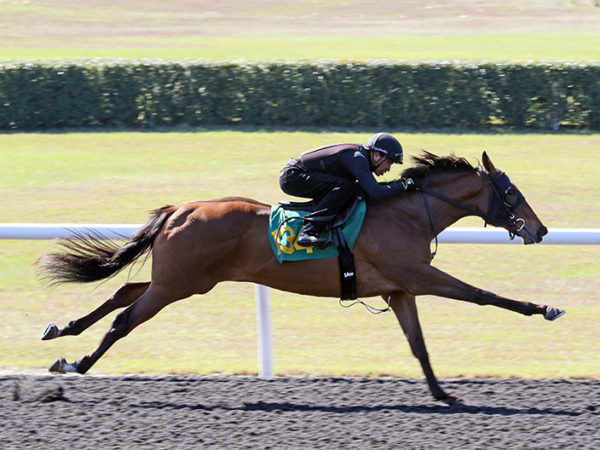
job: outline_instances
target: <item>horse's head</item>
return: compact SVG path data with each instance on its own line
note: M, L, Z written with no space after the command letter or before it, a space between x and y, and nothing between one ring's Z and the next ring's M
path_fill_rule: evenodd
M542 223L525 199L517 187L513 184L505 173L495 167L486 152L483 152L482 158L483 166L489 176L491 192L490 203L488 214L492 220L486 219L490 224L507 229L511 236L517 235L523 239L524 244L538 243L542 241L543 236L547 234L548 230Z

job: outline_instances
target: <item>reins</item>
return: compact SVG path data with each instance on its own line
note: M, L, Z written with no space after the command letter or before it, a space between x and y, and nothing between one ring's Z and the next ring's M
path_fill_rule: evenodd
M439 192L429 188L425 187L419 187L418 190L426 194L430 195L450 204L482 218L487 222L490 217L485 213L475 208L469 206L462 202L453 199L444 195ZM429 216L431 217L431 213L428 211Z
M507 229L511 240L515 238L515 232L520 230L524 227L525 223L523 219L514 217L514 210L525 200L518 190L517 202L513 204L508 203L506 199L502 197L499 190L503 190L505 195L509 189L514 187L506 175L502 172L498 170L499 174L494 177L484 172L482 172L486 178L486 183L492 192L488 212L484 212L449 197L433 189L419 185L416 189L424 194L423 198L429 221L431 230L435 237L435 248L431 255L432 261L437 253L438 245L438 236L435 230L431 208L428 196L431 196L465 211L472 215L480 217L484 220L486 227L488 223L496 226L500 226ZM502 215L506 215L506 219L498 216L495 212L499 210ZM501 180L506 186L502 187L497 185ZM517 227L517 222L521 222L521 226ZM509 229L514 227L515 231ZM493 215L490 211L494 211Z
M431 211L431 207L429 199L427 195L423 195L422 198L423 198L430 225L431 231L434 234L435 248L433 252L431 252L430 258L431 262L437 254L438 246L438 236L435 230ZM431 192L436 192L435 190Z
M487 214L469 206L462 202L458 201L446 196L435 190L421 186L416 189L423 193L423 199L428 217L431 231L434 235L435 247L431 254L431 260L433 260L437 253L439 244L438 237L438 233L436 233L431 210L431 206L428 195L435 197L444 202L450 204L466 211L472 214L483 218L486 223L489 221L486 219Z

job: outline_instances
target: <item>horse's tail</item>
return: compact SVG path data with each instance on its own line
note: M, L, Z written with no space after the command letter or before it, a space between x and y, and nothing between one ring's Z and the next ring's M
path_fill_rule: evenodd
M92 232L72 238L63 239L58 243L63 251L44 255L37 262L39 273L53 284L58 284L68 282L91 282L111 277L152 249L155 238L168 218L177 208L173 206L165 206L151 212L152 216L144 226L135 232L122 247L98 233Z

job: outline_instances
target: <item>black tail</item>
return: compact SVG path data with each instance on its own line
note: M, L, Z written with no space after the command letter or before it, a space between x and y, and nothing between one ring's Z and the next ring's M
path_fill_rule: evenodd
M111 277L149 251L152 247L154 240L168 217L175 211L176 207L166 206L151 212L154 214L143 227L136 231L130 239L122 247L98 233L93 232L73 238L63 239L58 243L63 251L44 255L37 262L39 273L53 284L58 284L68 282L91 282Z

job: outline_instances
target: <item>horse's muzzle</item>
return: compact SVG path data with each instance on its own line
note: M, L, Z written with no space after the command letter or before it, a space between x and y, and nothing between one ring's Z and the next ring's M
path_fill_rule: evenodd
M524 227L516 233L523 239L523 243L526 245L532 244L539 243L543 240L543 238L548 232L547 228L541 224L536 231L531 230L526 227Z
M548 229L544 226L543 225L538 228L536 236L537 238L536 243L540 243L543 239L544 236L547 235L548 231Z

